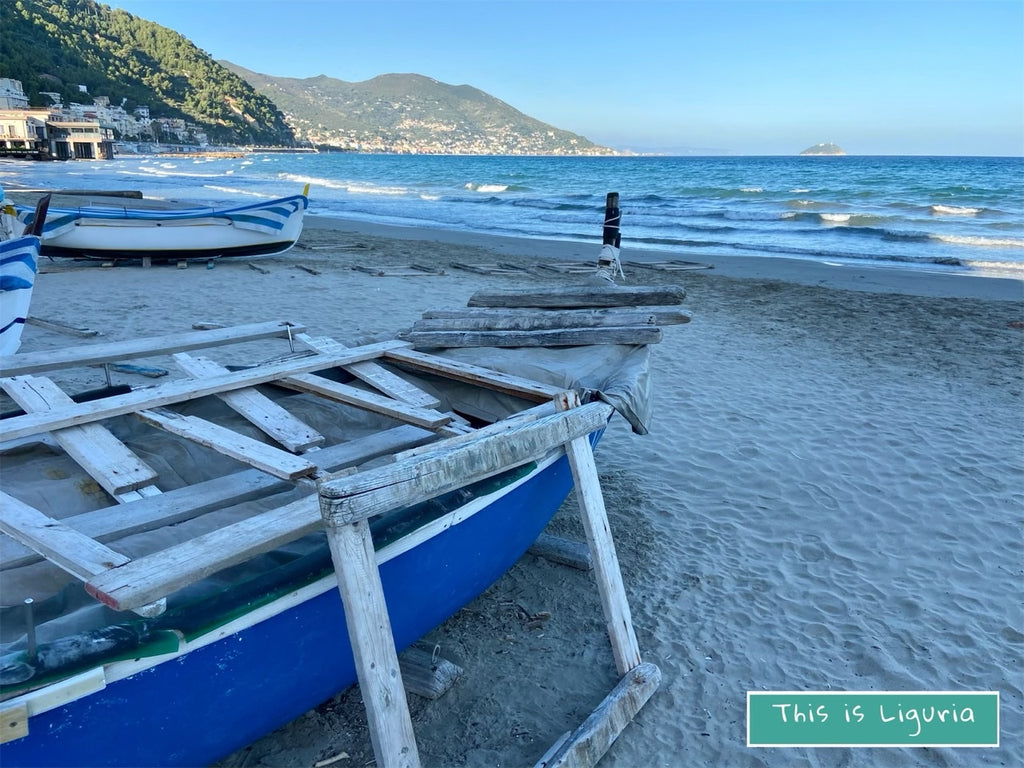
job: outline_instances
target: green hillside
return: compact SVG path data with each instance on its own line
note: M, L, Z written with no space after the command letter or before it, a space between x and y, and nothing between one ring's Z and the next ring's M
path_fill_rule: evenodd
M152 117L180 118L201 125L214 143L249 144L293 144L294 136L274 104L177 32L90 0L0 0L0 76L20 80L34 107L49 105L40 92L59 92L66 103L91 101L78 88L84 84L91 96L108 96L115 105L124 99L127 111L139 105L148 105Z

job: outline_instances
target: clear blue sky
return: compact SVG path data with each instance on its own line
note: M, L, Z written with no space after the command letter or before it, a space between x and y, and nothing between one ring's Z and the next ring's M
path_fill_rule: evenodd
M321 74L356 82L386 73L415 72L447 83L473 85L535 118L618 149L754 154L791 154L819 142L833 141L852 154L1024 155L1024 2L1018 0L579 0L113 0L106 3L176 30L213 56L265 74L303 78Z

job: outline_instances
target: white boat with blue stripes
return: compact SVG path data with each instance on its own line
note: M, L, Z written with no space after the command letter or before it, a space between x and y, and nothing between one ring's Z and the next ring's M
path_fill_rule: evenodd
M250 204L228 207L206 206L176 207L151 201L132 200L126 206L90 200L88 205L74 207L50 206L41 234L41 254L50 258L63 257L109 260L147 258L153 261L175 261L229 257L248 257L280 254L291 248L301 234L304 213L308 207L308 186L301 194ZM18 218L26 227L31 226L35 216L34 207L16 206Z

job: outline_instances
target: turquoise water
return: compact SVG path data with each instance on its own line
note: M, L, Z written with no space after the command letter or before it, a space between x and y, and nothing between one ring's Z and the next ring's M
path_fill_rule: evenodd
M267 154L231 159L141 156L105 162L43 163L0 161L0 185L39 188L139 189L146 195L229 203L292 194L310 182L311 213L393 224L464 230L507 235L591 241L599 240L606 192L621 193L623 248L654 249L682 259L731 254L902 265L932 269L972 269L1024 275L1024 159L960 157L628 157L597 158L400 156L341 154Z

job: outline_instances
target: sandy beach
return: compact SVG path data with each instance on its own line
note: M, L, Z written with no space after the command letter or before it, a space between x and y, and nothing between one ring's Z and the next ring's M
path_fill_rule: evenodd
M652 350L656 397L652 434L638 437L618 418L598 447L597 461L642 654L662 669L662 686L608 753L602 766L960 766L1024 764L1024 545L1024 283L1013 280L775 259L707 259L708 268L670 273L639 266L667 255L634 252L623 242L627 284L678 284L686 287L690 324L665 328L665 340ZM187 330L196 322L239 323L289 319L346 342L396 334L429 309L463 306L474 290L573 283L575 276L531 268L540 263L596 259L598 245L396 228L313 217L295 250L274 258L206 264L102 267L94 263L43 262L30 309L34 317L100 330L107 341ZM615 683L616 676L593 575L528 555L486 593L422 640L465 670L457 685L437 702L409 697L424 766L531 766L562 733L578 726ZM749 749L744 742L747 690L999 690L1001 698L1001 746L994 749ZM358 690L352 688L220 763L224 766L364 766L374 761ZM63 347L79 341L32 324L25 328L21 352ZM442 266L444 274L378 277L354 266ZM551 524L551 533L583 538L572 497ZM453 263L516 263L520 274L492 276L451 267Z

